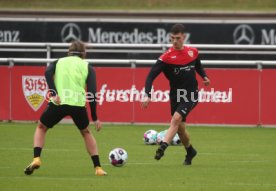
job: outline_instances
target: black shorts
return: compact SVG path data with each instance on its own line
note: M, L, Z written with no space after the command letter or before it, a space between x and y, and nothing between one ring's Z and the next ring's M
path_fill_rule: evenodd
M182 117L182 121L185 122L188 115L197 104L198 102L198 92L196 91L194 96L193 99L191 97L187 97L187 99L186 100L182 99L179 100L179 103L176 96L172 96L171 99L170 103L171 105L171 115L173 116L175 112L178 112Z
M56 105L50 102L49 103L46 109L45 109L40 118L40 122L48 128L51 128L59 122L66 116L71 116L76 126L81 130L81 129L85 129L89 124L89 121L86 108L84 107L75 106L65 105Z

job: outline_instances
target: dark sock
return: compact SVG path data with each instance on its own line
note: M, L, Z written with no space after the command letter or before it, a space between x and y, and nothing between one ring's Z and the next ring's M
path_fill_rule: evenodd
M191 153L194 149L190 143L190 146L189 147L185 147L185 148L187 152L187 154Z
M93 155L92 157L91 155L92 162L93 160L94 168L97 167L101 167L99 157L99 155Z
M40 157L42 149L41 147L34 147L33 150L34 154L34 158L39 157Z
M159 148L163 150L164 151L167 149L168 145L166 142L162 142Z

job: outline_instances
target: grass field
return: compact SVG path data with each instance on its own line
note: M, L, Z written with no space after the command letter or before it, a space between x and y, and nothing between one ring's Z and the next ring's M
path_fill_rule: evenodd
M206 11L211 10L225 11L223 10L236 11L271 11L276 10L276 0L192 0L194 1L186 0L124 0L65 0L67 1L61 0L13 0L9 1L5 0L0 0L0 8L32 9L66 9L101 10L164 10L173 11L202 10Z
M27 191L38 190L42 191L71 190L85 190L140 191L146 190L155 191L165 190L172 191L180 190L199 191L227 191L267 191L276 190L276 149L275 145L276 135L276 129L256 128L203 127L189 127L194 146L198 149L198 155L193 162L193 166L183 166L182 162L185 154L182 146L170 146L166 152L166 156L159 161L154 161L153 156L157 146L144 145L142 138L144 132L149 129L154 129L158 131L164 130L166 126L105 125L101 132L96 132L92 130L98 142L102 165L109 175L105 177L95 177L90 159L86 153L81 137L77 129L71 125L59 125L48 132L45 148L42 154L42 167L30 176L24 175L23 170L32 158L32 141L35 124L0 123L0 183L2 191ZM123 167L112 167L108 161L108 152L115 147L121 147L127 150L129 157L127 164Z

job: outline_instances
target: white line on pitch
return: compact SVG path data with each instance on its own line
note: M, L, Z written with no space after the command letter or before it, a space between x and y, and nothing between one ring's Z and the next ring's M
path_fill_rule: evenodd
M81 151L78 149L57 149L47 148L43 148L43 150L50 151L67 151L65 152L72 151ZM0 148L0 150L18 150L25 151L29 151L33 149L32 147L28 148Z
M132 162L133 163L127 162L126 165L150 165L161 164L159 163L155 162L157 163L153 163L147 162L149 163L136 162L138 163ZM112 164L109 163L108 163L101 164L104 166L108 166Z
M90 180L94 177L92 175L91 178L76 178L60 177L38 177L32 176L31 179L44 180L56 180L54 181L59 180L78 180L76 181L82 180L87 181L85 180ZM16 177L0 177L0 179L25 179L25 180L31 177L27 176L18 176Z
M227 161L230 163L260 163L273 162L273 160L257 160L253 161L255 160L249 160L245 161L239 160L241 161Z
M276 186L276 184L270 183L241 183L243 182L239 183L235 183L231 182L233 183L225 183L229 185L245 186Z

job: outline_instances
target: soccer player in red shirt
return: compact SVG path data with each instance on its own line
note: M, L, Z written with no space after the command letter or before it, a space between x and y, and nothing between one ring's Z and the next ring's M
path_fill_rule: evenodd
M190 137L185 124L186 118L191 111L198 103L198 83L196 79L196 72L202 77L203 83L207 86L211 83L205 72L198 57L198 49L184 45L183 44L185 37L183 24L176 24L171 28L170 35L172 46L165 53L161 55L149 73L146 80L145 89L146 96L142 103L142 108L147 108L151 98L151 88L154 80L162 71L170 84L170 96L171 114L172 116L170 126L160 146L157 150L154 159L160 160L172 139L177 132L187 152L183 165L192 165L192 159L196 156L197 152L193 147L190 141Z

